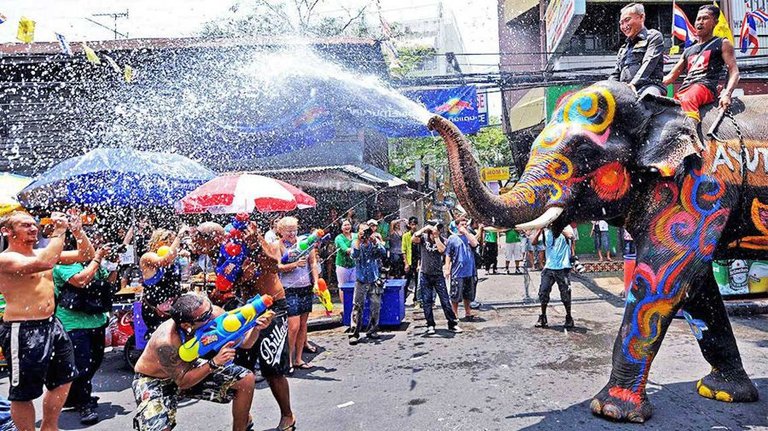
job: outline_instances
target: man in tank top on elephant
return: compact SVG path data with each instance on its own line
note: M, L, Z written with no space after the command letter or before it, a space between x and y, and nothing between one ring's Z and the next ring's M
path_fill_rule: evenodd
M717 86L723 72L723 68L727 66L728 74L727 82L719 96L719 109L726 110L731 104L731 97L734 90L739 81L739 72L735 57L733 44L727 39L715 37L713 32L720 15L720 9L712 4L700 6L694 25L697 31L697 43L687 48L678 62L664 79L664 85L672 83L686 70L686 77L675 95L675 99L679 100L682 108L686 115L697 123L701 121L700 110L701 106L715 102L717 98Z

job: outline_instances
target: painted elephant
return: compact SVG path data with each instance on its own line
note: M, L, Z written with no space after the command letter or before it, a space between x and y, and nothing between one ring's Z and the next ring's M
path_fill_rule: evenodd
M721 141L701 140L695 125L685 117L676 102L666 98L648 97L638 101L633 91L624 84L606 81L595 84L566 98L533 144L526 168L515 186L508 193L494 197L482 184L467 141L452 123L435 116L428 126L442 134L447 145L453 185L461 203L471 215L490 225L531 229L550 225L557 233L569 223L604 218L616 226L625 225L637 245L637 261L621 327L613 349L613 368L608 384L591 400L592 413L619 421L645 422L653 412L645 390L649 369L672 319L681 307L702 331L695 331L703 356L712 366L711 372L696 383L700 396L731 402L757 401L758 392L744 370L728 317L712 272L711 260L722 257L766 258L768 247L768 108L768 98L753 96L734 101L732 108L743 140L738 139L737 127L726 117L717 133ZM712 108L704 117L701 129L707 131L718 111Z

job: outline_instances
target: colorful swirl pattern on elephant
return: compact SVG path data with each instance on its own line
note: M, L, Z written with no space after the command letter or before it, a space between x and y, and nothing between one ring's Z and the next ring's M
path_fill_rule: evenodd
M699 395L727 402L755 401L759 395L744 369L720 293L712 271L711 260L724 258L763 259L768 249L768 195L768 124L760 120L768 115L768 96L749 96L734 100L735 123L724 121L717 132L722 141L705 141L674 100L649 95L638 101L633 91L625 84L604 81L577 92L566 98L533 144L526 168L515 187L501 196L493 196L480 181L469 143L451 123L435 116L428 125L439 132L446 142L453 184L459 200L471 216L489 225L527 230L551 225L557 233L570 223L602 218L617 226L625 226L636 242L637 263L620 330L613 349L613 368L607 385L591 400L592 413L614 420L643 422L652 416L652 408L645 391L649 370L673 316L682 308L690 322L704 357L713 370L696 384ZM701 130L708 130L718 111L704 108Z

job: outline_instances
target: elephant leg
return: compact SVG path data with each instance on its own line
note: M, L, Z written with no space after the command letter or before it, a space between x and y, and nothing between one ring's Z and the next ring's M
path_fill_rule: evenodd
M683 279L676 279L674 275L679 275L678 269L692 266L689 261L671 262L661 265L658 271L652 271L653 265L646 262L639 262L633 274L633 283L628 295L622 324L613 349L613 369L608 383L593 399L590 406L593 413L615 421L644 422L651 417L653 409L645 390L647 379L651 364L657 353L670 323L684 300L690 284Z
M758 392L755 386L744 371L740 355L728 316L720 294L719 289L710 268L703 280L702 288L684 305L684 310L694 319L698 319L706 325L707 329L701 332L701 337L698 342L703 355L712 368L711 372L697 382L697 391L701 396L727 402L752 402L758 400Z

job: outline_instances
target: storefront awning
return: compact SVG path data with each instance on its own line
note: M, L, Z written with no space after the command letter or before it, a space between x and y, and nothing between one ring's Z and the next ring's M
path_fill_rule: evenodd
M526 12L532 8L539 5L539 0L505 0L503 5L504 9L504 22L508 23L519 16Z
M513 107L509 109L508 114L510 125L509 131L512 132L532 127L540 123L545 120L546 109L545 96L545 88L535 88L528 91Z
M316 166L312 167L292 168L265 170L258 171L258 174L272 177L284 180L300 188L308 188L345 191L354 191L366 193L374 192L382 188L397 187L406 187L408 183L391 174L370 164L360 163L362 164L350 165Z

